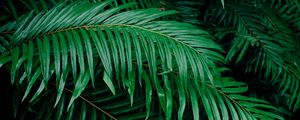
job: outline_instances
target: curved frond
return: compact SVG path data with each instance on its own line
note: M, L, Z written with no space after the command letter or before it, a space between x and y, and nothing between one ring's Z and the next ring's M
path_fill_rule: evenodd
M33 85L40 84L30 101L37 99L47 87L54 76L57 86L57 92L56 105L58 105L63 93L64 86L69 82L67 79L73 76L74 91L67 107L70 110L74 102L82 93L88 84L92 83L93 86L96 82L95 76L95 70L101 68L105 69L100 73L105 83L110 89L113 94L117 94L115 89L121 87L127 89L131 99L131 104L133 104L137 81L141 82L144 70L149 72L149 80L146 85L150 92L155 90L158 97L161 108L164 112L167 119L170 119L173 111L173 95L179 95L178 118L182 118L189 97L189 93L193 92L193 102L198 99L196 90L200 88L200 84L207 82L213 84L214 78L218 73L215 70L216 64L223 62L222 50L217 44L212 41L208 32L199 29L189 24L172 21L155 21L155 19L171 14L177 13L174 11L161 11L157 8L120 12L134 4L125 4L115 7L108 6L112 0L103 2L93 4L86 2L74 2L70 4L64 3L58 5L46 12L40 12L39 15L26 17L31 21L26 21L18 27L10 40L10 47L15 47L11 52L11 71L12 83L22 83L25 78L27 78L28 85L22 100L25 100L31 91ZM149 103L151 102L151 94L146 94ZM170 88L177 88L178 93L173 93ZM188 87L192 82L195 86L195 90ZM173 75L180 77L169 77ZM8 61L3 59L3 63ZM151 109L148 104L147 109ZM193 82L190 77L194 78Z
M296 110L299 106L299 98L295 97L300 93L297 86L299 86L299 68L295 60L299 57L297 56L299 48L297 48L297 39L294 35L293 29L289 27L293 20L289 20L286 18L293 18L293 16L287 16L290 15L296 15L294 14L283 14L286 12L296 11L295 6L291 5L290 10L286 10L290 4L286 3L285 7L279 8L277 7L280 2L276 3L272 2L272 5L277 4L277 6L272 6L267 2L256 3L253 1L240 3L239 2L228 4L228 7L216 9L211 13L219 15L212 20L218 20L217 22L226 26L234 26L236 30L234 39L225 60L241 64L246 64L246 72L250 72L260 73L260 77L263 77L267 79L271 79L271 82L278 87L282 95L288 94L289 98L287 102L290 108ZM273 7L279 9L277 14ZM290 85L295 85L295 87L290 87Z
M282 119L275 108L266 101L240 95L249 89L246 84L222 76L218 68L226 62L223 56L224 50L212 40L215 40L209 32L191 24L169 20L163 18L177 13L176 11L147 7L161 4L144 1L136 3L125 1L106 0L101 2L93 1L55 2L50 9L44 5L42 11L37 5L44 2L39 2L29 9L34 11L25 14L16 21L8 23L0 28L0 67L4 66L11 71L11 83L23 89L18 96L24 101L30 103L28 109L34 112L41 111L37 119L43 116L50 118L64 118L95 119L100 117L112 119L122 118L127 119L157 118L174 119L185 119L188 110L192 111L194 120L200 119L200 112L203 107L209 120L218 119ZM273 70L284 64L284 60L275 59L289 49L283 49L282 44L287 44L291 49L293 44L290 40L290 36L285 33L273 29L273 25L286 28L278 23L273 24L259 16L254 17L242 11L242 9L236 9L241 13L233 15L223 11L217 15L225 25L232 24L238 28L235 40L226 60L235 60L238 55L237 62L243 59L249 48L257 50L264 58L258 60L255 56L249 60L256 61L266 61L256 66L260 70L267 68L266 76ZM272 32L278 32L278 36L272 37L269 33L261 32L257 26L262 26ZM228 4L221 0L224 10L226 12ZM256 10L249 9L248 13L260 13ZM48 109L48 105L53 105L55 109ZM246 21L253 25L245 24L245 20ZM75 112L80 113L79 115L72 114ZM277 39L284 40L278 43ZM40 108L35 106L43 104ZM249 7L247 2L244 7ZM228 15L233 17L224 17ZM144 9L135 8L148 8Z

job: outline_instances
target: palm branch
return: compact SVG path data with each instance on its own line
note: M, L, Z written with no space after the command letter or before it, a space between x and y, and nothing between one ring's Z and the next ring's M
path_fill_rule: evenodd
M267 0L263 1L256 0L252 1L244 2L245 1L228 3L224 9L220 7L216 9L209 9L207 14L218 15L215 17L208 16L212 23L217 23L218 25L226 27L227 31L228 26L233 26L235 30L234 31L235 36L232 41L230 48L226 57L226 60L232 62L245 66L245 71L248 72L259 73L260 78L269 79L273 85L277 88L280 94L287 97L286 103L291 110L296 111L299 107L299 101L300 103L299 94L299 68L298 64L299 58L299 42L297 32L298 29L296 23L298 16L294 13L298 8L296 1L279 1Z
M180 119L189 118L187 111L192 111L194 119L206 118L211 119L255 119L259 118L276 119L281 119L276 108L266 101L241 95L247 90L247 84L224 77L221 75L225 60L222 54L224 50L213 41L214 37L207 31L190 24L176 21L167 17L178 12L171 10L164 10L157 8L137 9L136 4L124 2L120 4L113 0L98 2L79 1L71 2L58 2L51 8L45 7L41 10L33 6L34 10L26 13L20 17L16 16L16 21L8 22L0 28L1 36L1 48L0 65L11 71L11 84L19 88L15 94L22 94L17 100L29 103L28 110L38 114L37 118L63 118L67 119L78 118L73 112L80 111L79 119L95 119L100 117L114 119L120 119L163 118L168 119L175 118ZM204 109L206 114L202 115L200 111Z

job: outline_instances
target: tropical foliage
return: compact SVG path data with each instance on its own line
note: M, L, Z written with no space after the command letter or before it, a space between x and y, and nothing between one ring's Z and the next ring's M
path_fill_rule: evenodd
M300 36L298 32L300 28L300 7L297 0L213 0L101 0L67 0L30 0L12 1L8 0L0 6L0 68L10 72L9 80L14 88L12 112L15 119L155 119L226 119L242 120L263 119L281 119L290 118L300 108L300 51Z

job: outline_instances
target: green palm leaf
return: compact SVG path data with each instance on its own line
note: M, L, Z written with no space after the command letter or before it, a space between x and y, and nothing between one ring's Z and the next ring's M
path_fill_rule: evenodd
M261 6L254 6L252 5L262 1L251 1L249 2L228 4L229 7L224 9L220 8L214 10L213 13L217 13L219 15L213 20L218 20L219 24L229 25L233 25L236 30L234 39L233 39L231 47L226 57L227 61L243 64L247 64L245 66L246 72L252 72L259 73L260 77L270 79L274 86L279 85L278 90L279 88L281 95L288 94L290 100L286 101L291 109L296 110L299 106L299 99L295 96L300 93L296 86L299 86L299 71L297 65L295 66L298 52L293 52L298 50L297 45L297 38L293 36L293 30L287 24L290 20L284 21L287 17L286 12L296 9L295 5L288 10L284 11L284 9L287 9L288 4L285 4L286 7L281 8L280 2L275 2L273 1L271 6L265 5L265 2L260 3ZM273 7L277 7L282 14L277 15L276 11L272 12ZM295 87L288 87L291 85L295 85Z
M2 31L16 30L2 41L9 41L9 50L3 49L0 59L0 66L4 65L11 70L11 82L24 88L22 102L31 95L30 102L33 106L37 103L44 101L41 112L37 118L46 117L65 118L70 119L78 117L72 113L80 109L80 119L90 119L98 117L98 112L105 113L101 116L114 119L111 114L129 119L136 119L158 117L184 119L187 110L191 108L194 119L200 119L199 112L202 107L205 109L208 119L229 119L230 117L238 119L273 118L282 118L275 112L269 112L268 109L275 109L269 103L256 99L239 95L247 90L246 85L240 82L222 80L218 67L224 63L223 51L221 47L213 41L213 37L208 32L190 24L167 20L158 20L178 12L170 10L162 11L156 8L129 10L134 8L134 3L117 4L112 0L93 3L83 1L73 2L65 2L56 4L50 9L41 12L36 9L37 14L24 16L19 24L8 23L1 28ZM55 109L47 109L49 104L55 106ZM103 109L97 106L105 104ZM66 110L69 115L62 115ZM115 105L109 101L116 101ZM127 116L133 113L137 113L132 116ZM57 97L52 97L54 92ZM21 82L26 78L27 82ZM105 111L109 110L111 115ZM89 96L91 100L85 98ZM226 111L231 111L229 115Z

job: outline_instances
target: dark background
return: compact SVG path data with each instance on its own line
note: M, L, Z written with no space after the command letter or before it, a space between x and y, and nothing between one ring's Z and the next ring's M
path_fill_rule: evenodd
M13 89L11 83L10 85L10 80L8 71L3 68L4 67L0 68L0 120L11 120L13 119L12 102L11 104L12 99Z

